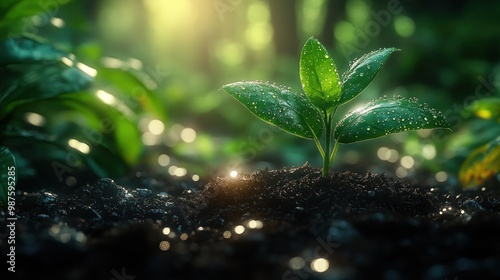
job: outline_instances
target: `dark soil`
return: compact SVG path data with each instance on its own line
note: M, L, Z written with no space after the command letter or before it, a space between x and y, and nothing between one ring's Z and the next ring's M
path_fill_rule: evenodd
M114 279L118 280L163 279L438 279L500 279L500 188L493 186L474 191L455 192L424 186L414 186L377 174L334 173L323 179L319 170L303 167L275 171L261 171L236 178L217 178L200 187L178 182L160 181L139 176L120 181L121 186L109 179L102 179L92 185L81 186L70 192L40 190L21 192L17 195L16 248L16 279ZM2 227L0 240L2 259L8 254L7 227ZM327 259L330 267L323 273L310 268L317 258ZM7 222L4 212L0 217L3 224ZM239 229L245 229L242 234L235 233Z

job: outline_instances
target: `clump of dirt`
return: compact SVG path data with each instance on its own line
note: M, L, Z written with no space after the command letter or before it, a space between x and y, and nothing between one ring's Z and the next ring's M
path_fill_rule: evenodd
M500 277L500 189L489 187L474 191L452 192L434 187L411 185L379 174L335 173L323 178L319 170L305 167L276 170L263 170L233 177L214 178L204 186L137 176L120 180L120 185L110 179L100 179L94 184L77 187L73 192L43 190L17 193L16 276L21 278L94 279L383 279L495 279ZM3 228L0 240L1 254L6 257L8 247L6 243L7 229ZM6 215L2 213L0 220L6 223Z

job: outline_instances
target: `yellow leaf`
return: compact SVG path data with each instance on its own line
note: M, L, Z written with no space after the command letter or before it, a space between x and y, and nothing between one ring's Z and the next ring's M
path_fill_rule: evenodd
M497 174L500 173L500 136L491 142L473 150L462 165L459 172L459 178L460 182L464 188L473 188L481 185L488 179Z

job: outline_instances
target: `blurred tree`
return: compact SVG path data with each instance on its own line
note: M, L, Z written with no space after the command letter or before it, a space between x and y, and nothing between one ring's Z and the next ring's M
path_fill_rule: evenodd
M345 15L345 7L346 1L327 1L326 12L326 16L323 25L320 37L320 40L324 45L327 49L331 49L334 44L334 32L333 32L335 24L339 21L344 19Z
M297 31L297 13L296 8L297 4L297 0L268 0L271 14L271 20L274 33L274 43L277 56L285 56L296 57L298 53L299 43Z

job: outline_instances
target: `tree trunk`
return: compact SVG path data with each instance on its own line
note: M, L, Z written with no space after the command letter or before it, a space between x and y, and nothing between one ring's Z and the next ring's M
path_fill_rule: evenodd
M269 4L274 35L274 42L277 55L296 57L298 53L298 40L297 29L296 0L268 0Z

